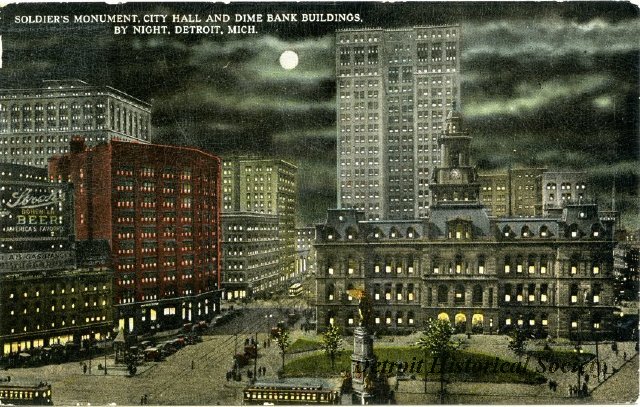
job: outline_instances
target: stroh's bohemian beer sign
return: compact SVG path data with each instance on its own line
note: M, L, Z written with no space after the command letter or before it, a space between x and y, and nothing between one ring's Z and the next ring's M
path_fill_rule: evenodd
M2 201L0 205L0 217L2 224L2 238L42 238L46 237L63 238L68 232L68 221L65 213L68 205L67 200L67 193L64 189L57 187L48 187L44 188L9 185L1 192Z

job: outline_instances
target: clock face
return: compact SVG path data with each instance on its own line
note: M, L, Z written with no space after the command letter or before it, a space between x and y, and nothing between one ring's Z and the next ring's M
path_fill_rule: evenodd
M455 169L454 169L452 170L451 171L451 178L454 179L459 179L461 178L461 174L459 170Z

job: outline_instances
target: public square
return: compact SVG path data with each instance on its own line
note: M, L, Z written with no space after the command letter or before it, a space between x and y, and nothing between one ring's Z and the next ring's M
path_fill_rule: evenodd
M257 337L258 351L257 367L266 367L266 374L258 379L276 380L281 361L279 350L273 341L265 347L270 329L290 310L302 307L302 302L292 300L275 302L259 302L243 308L240 315L224 324L210 329L201 342L185 347L161 362L145 362L134 377L129 377L124 365L115 366L111 355L107 360L107 374L97 366L105 363L103 357L91 360L91 371L83 374L83 362L77 362L33 368L10 369L6 373L16 380L31 382L46 381L52 385L54 405L140 405L145 396L148 405L238 405L242 403L242 390L249 382L246 371L253 370L253 362L243 368L241 381L228 381L225 376L232 366L232 358L244 345L246 339ZM613 351L610 343L599 343L600 364L608 363L609 371L606 380L598 383L595 372L591 372L590 397L583 399L569 396L568 387L576 383L576 374L559 372L544 375L558 383L557 391L552 391L547 384L531 385L500 383L465 383L455 382L447 384L448 404L528 404L619 403L636 401L638 393L637 373L638 359L634 342L618 343L618 353ZM436 378L427 382L427 394L424 393L424 383L421 377L398 381L395 392L397 404L438 404L438 383ZM458 334L466 350L499 357L514 362L517 358L508 348L508 337L495 335L473 335L469 338ZM422 333L417 332L406 336L385 336L375 342L375 346L407 346L415 343ZM291 329L291 343L300 338L320 340L320 336L300 329L303 318ZM559 350L571 350L574 345L568 342L559 342L552 345ZM353 337L343 338L344 352L352 352ZM584 352L595 353L595 343L582 345ZM311 353L304 352L286 356L287 362ZM529 349L541 348L541 343L529 343ZM527 366L534 371L538 366L532 359ZM340 378L336 377L331 383L339 386Z

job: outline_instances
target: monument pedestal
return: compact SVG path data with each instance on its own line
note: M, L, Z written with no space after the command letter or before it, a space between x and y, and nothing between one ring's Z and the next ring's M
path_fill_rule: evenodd
M357 327L354 332L354 350L351 359L351 372L353 392L352 400L354 404L376 404L374 387L377 380L377 361L373 351L373 338L364 327Z

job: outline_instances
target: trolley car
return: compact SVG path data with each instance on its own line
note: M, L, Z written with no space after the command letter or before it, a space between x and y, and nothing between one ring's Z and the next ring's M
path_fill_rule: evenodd
M53 405L51 394L51 385L46 383L41 382L36 385L24 385L11 382L10 379L0 382L0 404L19 405Z
M297 296L301 294L303 290L302 284L300 283L294 283L289 287L288 294L290 296Z
M258 382L245 388L243 394L243 404L248 405L277 405L340 404L340 397L338 392L328 388L325 384L318 382L305 380L304 382Z

